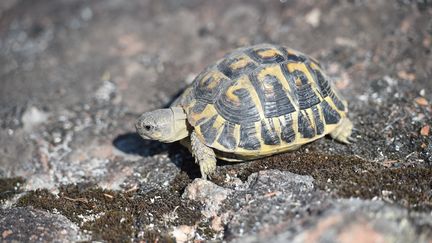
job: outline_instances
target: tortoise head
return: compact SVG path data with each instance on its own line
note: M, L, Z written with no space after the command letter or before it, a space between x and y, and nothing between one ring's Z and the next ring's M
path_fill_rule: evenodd
M155 140L167 143L177 141L188 136L188 132L186 122L186 115L181 107L172 107L167 109L160 109L148 112L143 113L137 120L135 124L136 129L139 135L145 139Z

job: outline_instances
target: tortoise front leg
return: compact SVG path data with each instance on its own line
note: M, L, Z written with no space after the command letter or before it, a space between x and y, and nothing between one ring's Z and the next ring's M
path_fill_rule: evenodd
M207 175L211 174L215 171L216 167L216 157L214 152L213 149L205 145L198 137L195 132L194 130L191 134L191 146L192 154L195 158L195 163L199 164L201 173L203 179L207 179Z

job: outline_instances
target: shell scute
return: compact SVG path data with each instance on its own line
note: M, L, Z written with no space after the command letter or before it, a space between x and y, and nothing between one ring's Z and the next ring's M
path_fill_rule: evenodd
M257 136L256 128L254 123L250 124L242 124L240 128L240 138L239 147L248 150L256 150L260 149L261 145L261 144Z
M261 123L261 136L263 139L264 144L269 145L275 145L280 144L280 139L274 126L272 118L271 120L270 118L268 126L265 120L262 120Z
M227 149L232 150L237 146L237 139L234 135L235 124L227 121L228 122L225 122L222 132L219 137L217 142Z
M283 117L279 118L280 123L282 124L281 129L281 139L287 143L292 143L296 138L296 134L293 127L294 122L291 114L288 114Z
M251 82L255 89L259 98L260 106L263 108L264 116L268 118L281 116L295 111L297 104L293 104L292 99L293 93L290 94L289 90L282 84L287 82L283 77L282 71L280 70L279 66L275 65L261 69L249 75L250 82Z
M213 103L221 91L222 86L230 80L221 73L215 70L213 70L202 74L198 76L194 82L194 87L195 97L208 103Z
M248 55L244 54L241 54L237 55L232 55L221 61L217 66L218 70L224 74L227 77L233 80L245 73L251 72L253 70L257 68L258 64L253 61Z
M302 111L300 111L298 115L298 131L304 139L305 138L313 138L315 135L315 130L312 124L312 122L310 118L307 113L308 112Z
M263 46L261 47L251 48L246 51L247 54L258 63L262 64L275 63L280 63L286 60L285 59L285 58L282 51L275 48L271 46Z
M233 83L226 87L216 101L214 105L219 115L220 115L226 120L236 124L249 123L256 122L260 120L260 115L256 106L256 104L251 97L250 90L242 86L237 83Z

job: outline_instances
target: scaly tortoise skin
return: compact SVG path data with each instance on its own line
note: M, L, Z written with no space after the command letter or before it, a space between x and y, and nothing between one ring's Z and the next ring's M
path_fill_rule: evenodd
M218 157L228 160L244 160L262 157L277 153L296 149L301 145L312 141L332 132L346 116L347 110L347 103L331 85L329 78L324 74L318 62L314 59L294 50L280 46L267 44L262 44L245 48L237 49L209 67L197 76L193 83L173 106L181 106L186 112L188 121L206 145L217 150Z
M190 149L200 167L203 177L214 172L216 165L216 157L230 161L240 161L258 158L296 149L329 133L335 139L344 143L349 143L353 125L347 117L347 103L332 85L330 80L324 73L316 60L302 53L282 46L270 44L261 44L235 50L214 64L208 67L196 77L192 84L169 108L144 113L136 122L137 131L143 138L169 142L180 141Z

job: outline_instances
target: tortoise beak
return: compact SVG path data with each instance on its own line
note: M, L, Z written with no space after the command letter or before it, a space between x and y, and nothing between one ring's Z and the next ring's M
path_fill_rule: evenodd
M144 129L143 128L141 119L138 119L135 123L135 127L138 134L144 139L152 139L150 138L145 134L143 132Z

